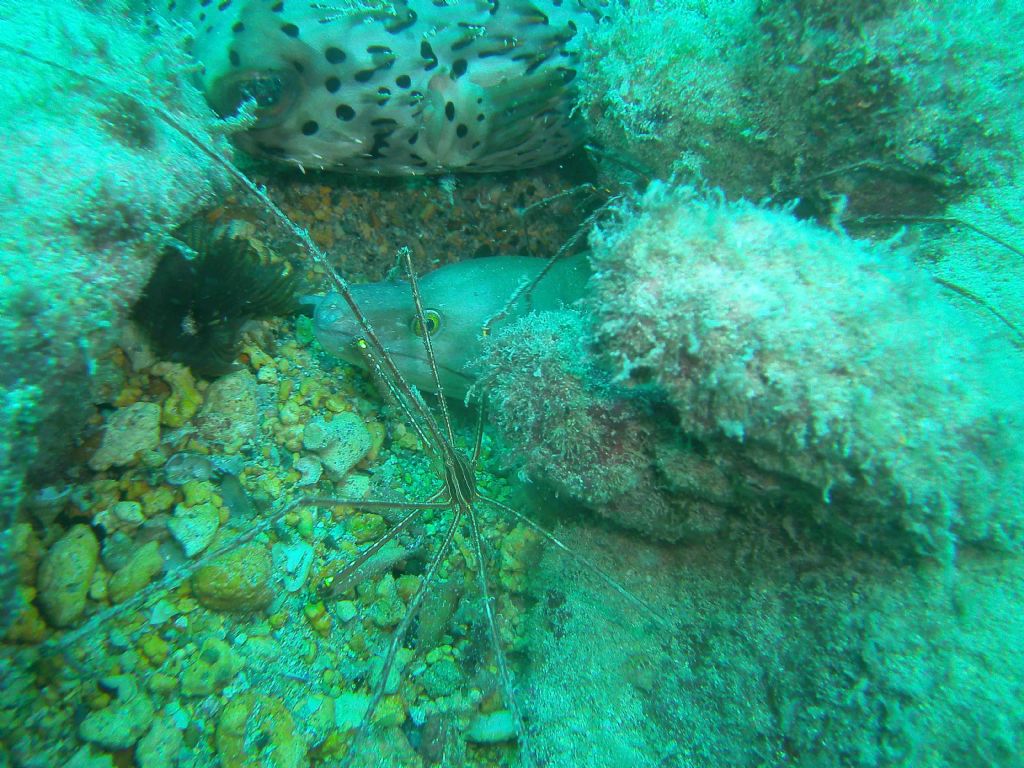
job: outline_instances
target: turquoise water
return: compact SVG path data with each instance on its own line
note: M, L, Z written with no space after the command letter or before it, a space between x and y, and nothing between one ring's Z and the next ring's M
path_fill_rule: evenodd
M0 484L0 766L1015 766L1023 763L1024 397L1023 7L1016 3L698 2L690 0L440 3L181 2L155 5L0 2L3 146L0 295Z

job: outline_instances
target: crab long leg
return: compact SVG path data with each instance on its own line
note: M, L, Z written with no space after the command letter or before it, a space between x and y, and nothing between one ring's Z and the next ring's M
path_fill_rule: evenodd
M671 630L675 629L671 621L616 580L608 573L578 553L545 528L517 510L496 500L480 494L478 498L505 514L512 516L538 533L549 542L582 565L587 570L591 571L627 601L639 607L661 626L666 629Z
M348 768L354 758L357 745L364 740L373 716L385 694L388 679L399 648L403 642L410 626L422 605L437 576L440 566L451 550L457 528L461 519L461 511L457 507L447 530L444 539L432 558L426 572L413 596L409 601L405 614L393 633L370 701L356 730L345 757L342 762L342 768Z

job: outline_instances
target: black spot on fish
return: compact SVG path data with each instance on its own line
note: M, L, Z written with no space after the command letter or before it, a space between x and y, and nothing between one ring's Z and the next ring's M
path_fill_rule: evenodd
M233 50L229 50L229 61L232 66L237 67L240 65L240 57L237 51Z
M303 123L301 130L304 135L309 136L315 135L319 130L319 126L317 122L311 120Z
M438 66L438 61L437 57L429 43L422 40L420 48L420 56L428 62L424 66L425 71L429 71Z
M341 86L341 82L339 78L332 76L325 79L325 87L330 93L334 93L338 91Z
M455 107L452 101L448 101L445 106L445 115L448 121L453 121L455 116Z
M397 86L404 89L410 87L411 83L411 79L409 75L403 74L396 77L395 82Z
M385 29L392 34L397 34L409 28L415 24L418 18L416 12L410 9L406 8L401 16L398 16L386 24Z
M352 107L346 104L339 104L335 111L338 118L344 121L350 121L355 117L356 113Z
M236 22L232 27L232 32L235 34L242 34L245 30L245 25L241 22Z
M458 138L464 138L468 133L468 128L465 124L459 123L456 128L456 134Z
M466 59L460 58L453 62L451 70L453 78L461 77L467 70L468 65Z
M286 23L281 26L281 31L288 36L294 38L298 38L299 34L299 29L297 25L290 23Z
M332 46L326 49L324 54L327 61L332 64L338 64L342 63L346 60L347 56L344 51L336 47Z

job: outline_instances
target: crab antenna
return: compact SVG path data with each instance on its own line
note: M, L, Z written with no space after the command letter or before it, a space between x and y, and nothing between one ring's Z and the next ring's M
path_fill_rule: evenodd
M411 253L408 248L403 248L402 253L406 270L411 286L417 321L422 331L422 341L425 351L428 364L439 400L443 423L450 443L454 443L454 435L448 410L441 385L440 378L432 345L431 336L426 324L421 295L412 262Z

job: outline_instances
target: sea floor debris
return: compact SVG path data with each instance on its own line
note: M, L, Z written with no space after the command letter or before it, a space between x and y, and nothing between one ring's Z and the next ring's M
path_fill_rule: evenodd
M436 475L419 437L348 368L317 353L305 318L269 323L269 332L245 342L239 370L211 383L194 378L186 367L156 360L133 340L132 355L116 352L110 363L120 387L79 452L73 483L40 498L35 519L16 526L14 551L22 566L16 618L3 646L8 690L19 690L2 713L0 730L18 765L105 763L113 755L133 755L138 765L157 765L160 743L191 765L338 763L367 706L385 645L422 580L431 547L446 528L442 511L427 512L353 575L344 566L397 520L370 510L297 508L271 529L249 538L245 532L289 493L301 495L312 464L321 469L315 490L344 497L428 498ZM428 765L457 756L463 765L506 763L515 760L517 728L494 667L473 569L479 556L466 530L455 530L453 549L396 660L373 719L374 736L355 756L385 751L395 765ZM539 551L539 534L515 520L487 514L480 519L500 641L516 671L527 661L524 617L535 602L527 576ZM332 424L350 421L366 435L347 461L355 471L333 471L316 436ZM507 480L485 468L476 481L490 497L507 501L512 491ZM193 572L191 564L237 536L246 542ZM192 575L164 591L156 588L164 572ZM63 639L46 625L75 626L73 638ZM489 467L495 448L485 434L481 457ZM473 443L468 426L458 436L462 450ZM59 572L64 582L53 585L49 572Z
M21 696L6 699L4 738L24 765L68 760L83 739L98 753L135 749L155 711L180 734L190 765L235 765L273 755L271 764L291 765L308 751L325 758L345 752L345 726L367 699L360 687L373 678L375 661L421 580L425 551L444 521L431 513L346 586L326 591L323 584L390 525L382 515L350 509L321 512L301 507L278 526L197 571L187 581L136 610L90 626L90 633L65 647L43 623L30 599L36 590L46 619L65 628L153 583L161 566L170 571L254 524L301 479L294 459L315 454L303 448L302 435L322 414L339 419L357 415L373 439L353 474L336 484L324 477L319 492L420 499L430 488L430 468L416 437L370 401L354 378L323 365L311 348L283 335L275 359L249 344L247 375L258 381L252 407L261 411L261 429L241 454L245 466L236 478L224 473L174 486L166 481L165 462L186 452L216 461L225 451L190 423L164 428L160 443L135 451L126 466L86 473L72 488L59 519L77 521L57 543L40 539L26 522L18 530L25 575L41 560L38 580L23 587L23 602L8 638L25 644L5 646L8 690L18 686ZM477 743L497 742L504 716L492 671L472 669L488 655L486 640L473 631L475 579L462 575L458 562L476 557L460 531L455 552L413 632L420 654L404 649L375 719L399 764L417 764L417 753L440 748L422 741L425 728L435 742L449 729L464 731ZM518 629L535 535L514 522L490 520L485 536L492 548L504 638L510 649L522 644ZM166 409L173 398L164 380L149 370L125 376L131 393L107 420L108 427L123 429L116 414L152 397ZM265 751L255 750L241 738L254 711L267 718ZM507 497L507 482L493 475L484 480L490 494ZM197 384L196 391L206 397L214 385ZM62 652L74 660L64 667Z

